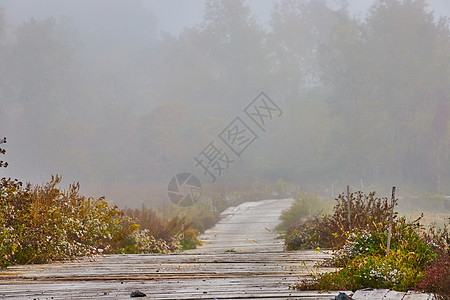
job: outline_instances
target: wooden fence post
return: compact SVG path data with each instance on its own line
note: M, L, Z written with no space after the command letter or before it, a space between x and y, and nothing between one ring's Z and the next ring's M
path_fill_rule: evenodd
M349 228L349 232L351 232L352 228L351 221L350 204L350 196L349 187L347 184L347 192L348 208L348 216Z
M386 255L389 255L391 238L392 233L392 229L393 217L394 210L395 196L396 189L395 185L392 189L391 205L390 214L389 225L388 229L387 246Z

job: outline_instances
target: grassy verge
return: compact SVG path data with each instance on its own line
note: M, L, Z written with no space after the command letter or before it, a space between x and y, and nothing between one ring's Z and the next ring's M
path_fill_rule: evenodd
M373 192L367 195L360 192L350 194L350 204L344 195L339 196L331 214L324 214L310 218L299 218L290 226L285 237L286 247L294 249L317 248L317 247L334 249L332 258L324 263L328 266L339 267L338 271L329 273L317 274L294 285L293 288L301 290L355 290L365 288L386 288L402 291L415 289L434 293L443 299L450 297L450 248L449 222L442 227L433 226L426 228L422 223L422 216L416 218L400 217L395 213L393 217L392 237L389 255L386 253L389 212L392 207L387 198L377 198ZM350 219L347 211L350 206Z
M54 176L51 181L41 186L28 184L24 186L20 181L3 178L0 182L0 267L5 267L16 264L45 263L57 260L71 259L81 256L89 256L104 253L155 253L179 251L187 247L194 247L197 242L192 226L179 217L174 217L169 220L158 217L156 213L150 210L144 209L140 212L119 210L117 206L111 206L102 198L96 199L83 197L79 193L79 184L72 184L68 190L63 190L58 187L62 177Z

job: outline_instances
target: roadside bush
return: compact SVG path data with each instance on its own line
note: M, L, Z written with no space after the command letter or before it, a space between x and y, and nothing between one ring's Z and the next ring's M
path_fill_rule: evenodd
M83 255L90 255L105 252L112 252L116 245L112 241L119 241L123 236L122 229L119 224L120 211L115 207L111 207L101 199L87 199L78 195L79 185L71 185L68 191L60 191L56 186L62 178L57 176L48 183L42 186L32 186L28 183L24 189L21 182L3 178L0 187L1 194L0 199L0 208L2 219L0 240L1 265L17 264L40 263Z
M196 230L201 233L210 228L214 227L215 223L219 220L219 213L213 213L211 210L211 205L209 199L202 199L185 211L185 219L187 223L191 224L192 228Z
M312 279L303 280L293 286L295 289L304 290L355 290L366 288L386 288L401 291L405 291L412 288L417 284L420 271L416 268L403 264L398 262L408 258L405 253L394 251L388 257L382 256L375 256L365 255L359 256L348 263L341 271L319 274Z
M290 229L289 234L284 235L284 246L287 251L293 250L308 249L313 249L319 247L318 243L311 238L311 230L309 230L313 227L309 225L313 224L308 220L303 220L298 223L301 227L300 229Z
M421 282L418 284L418 288L427 292L433 292L436 296L436 298L446 300L450 299L450 228L450 221L442 227L432 226L428 231L426 237L426 242L437 254L436 259L429 262L425 269Z
M328 202L319 196L315 194L309 194L301 192L295 196L295 200L289 209L283 211L280 216L281 223L275 228L279 231L285 231L289 229L289 228L300 227L298 223L302 224L302 226L306 225L305 221L311 220L313 216L317 216L329 210L332 206Z
M190 222L186 221L186 217L179 214L169 219L165 219L161 217L152 209L148 209L144 204L140 209L126 209L125 214L133 218L139 224L140 228L146 232L149 235L160 241L165 241L161 246L164 252L171 252L195 248L200 243L196 237L198 232L193 228Z
M406 217L402 217L393 226L390 253L386 255L387 232L380 227L376 229L355 231L347 236L347 241L342 249L335 252L332 259L326 265L343 268L339 271L319 275L308 281L301 282L294 287L302 290L307 289L332 290L336 289L353 290L365 288L386 288L403 291L417 287L421 279L423 271L427 264L437 256L432 248L425 243L424 236L425 232L420 224L420 218L413 221L407 221Z
M287 231L285 237L285 244L287 249L312 249L319 246L323 248L341 248L345 243L348 235L350 231L359 230L366 230L386 228L389 220L389 213L391 206L388 202L387 197L383 198L379 198L375 197L375 192L366 195L361 192L350 193L350 221L348 215L348 202L347 197L341 194L335 199L337 202L334 207L331 215L325 214L321 216L315 216L311 219L303 218L298 219ZM293 215L295 211L300 211L299 215L303 214L310 204L296 201L288 212ZM396 212L393 217L395 222L397 216ZM286 220L293 219L292 217L285 217ZM301 243L292 243L292 241L301 241ZM396 205L395 201L392 205Z
M387 228L381 224L372 228L363 230L358 229L347 235L346 242L343 247L334 252L333 261L333 265L337 267L343 267L351 260L359 256L370 255L370 256L385 255L387 250L386 248L387 242ZM433 249L428 245L425 239L426 234L425 229L420 223L421 217L415 220L409 221L404 217L400 217L397 222L393 223L390 251L398 251L407 253L409 252L415 255L410 257L414 259L413 266L422 267L432 258Z
M4 267L15 264L44 263L56 260L71 259L78 256L86 256L104 253L130 253L175 251L181 247L180 240L166 240L152 236L148 230L140 228L136 220L126 215L115 206L111 206L102 198L97 199L89 198L79 195L79 183L70 185L68 190L62 190L56 186L61 182L61 176L53 176L51 181L41 186L28 184L24 187L21 181L2 178L0 182L0 266Z
M447 252L441 251L438 255L437 259L431 262L426 268L423 275L422 280L418 283L418 288L427 292L431 292L435 294L437 299L441 299L446 300L450 299L450 257Z
M443 228L432 227L427 230L421 223L423 216L413 220L396 216L392 226L392 234L389 254L387 256L387 234L388 218L387 213L381 213L382 209L390 210L386 199L375 199L372 194L363 198L361 193L357 193L356 202L351 204L358 212L366 209L372 213L365 213L366 221L355 215L352 219L352 231L345 231L345 208L341 197L333 211L336 219L331 222L328 216L323 216L306 225L307 234L306 241L311 242L314 238L314 232L325 233L333 236L339 241L331 244L335 246L332 258L324 262L323 265L341 268L338 271L320 274L315 274L310 278L302 280L292 287L301 290L356 290L364 288L386 288L401 291L412 289L417 289L435 293L443 299L449 299L449 282L450 274L449 237L448 224ZM318 245L329 245L327 240L315 239ZM341 220L340 227L336 225L336 220Z

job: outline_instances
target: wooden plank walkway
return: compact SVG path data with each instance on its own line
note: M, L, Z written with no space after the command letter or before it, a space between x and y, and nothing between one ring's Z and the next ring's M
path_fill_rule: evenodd
M364 299L371 300L429 300L433 299L433 296L429 294L420 293L413 291L408 291L407 293L394 291L386 289L366 289L362 290L358 290L351 296L355 300L366 300Z
M327 254L308 251L284 252L281 240L276 240L272 231L277 223L281 211L289 206L292 200L268 200L244 204L236 208L231 208L225 212L223 220L214 228L208 231L201 237L205 242L203 247L179 254L159 255L109 255L98 257L94 260L84 259L78 261L54 263L45 265L14 266L0 272L0 299L128 299L133 291L138 290L146 294L148 299L333 299L339 292L325 293L296 291L289 289L290 285L310 274L312 268L316 272L332 271L333 269L316 269L312 266L318 261L327 258ZM370 291L359 291L362 298ZM403 298L405 299L425 299L425 298ZM236 252L226 252L232 249Z
M298 276L307 276L309 270L319 257L313 252L291 253L276 252L274 253L217 253L213 255L201 254L145 255L113 255L101 257L95 262L84 260L85 261L14 267L2 272L0 282L0 298L15 299L85 299L93 297L101 297L101 299L114 299L129 298L131 292L138 289L152 299L201 299L273 298L314 295L316 298L318 293L303 293L289 290L289 285L298 280ZM325 294L321 294L319 298L332 299Z

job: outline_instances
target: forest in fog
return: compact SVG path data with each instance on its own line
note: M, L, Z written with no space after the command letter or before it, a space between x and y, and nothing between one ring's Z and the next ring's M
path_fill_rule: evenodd
M106 195L109 200L128 205L137 200L152 204L150 187L160 185L165 187L173 175L185 171L197 174L204 184L211 183L193 159L212 141L219 141L219 135L260 92L264 92L282 109L283 114L271 122L266 131L255 131L258 137L239 158L230 151L227 155L234 161L215 184L229 185L274 182L279 178L308 189L324 191L332 185L337 189L346 185L387 188L397 184L404 191L450 194L450 30L448 17L433 12L424 0L376 0L362 18L353 17L344 1L308 0L290 0L274 1L270 22L266 24L258 19L244 0L209 0L205 3L203 20L195 26L187 27L178 35L157 31L155 16L137 0L104 1L104 11L86 13L86 28L78 28L69 17L34 18L17 25L10 23L6 7L0 8L0 135L8 138L3 159L9 162L8 168L0 170L0 177L14 177L39 183L48 180L52 174L61 174L66 182L79 181L86 191Z

